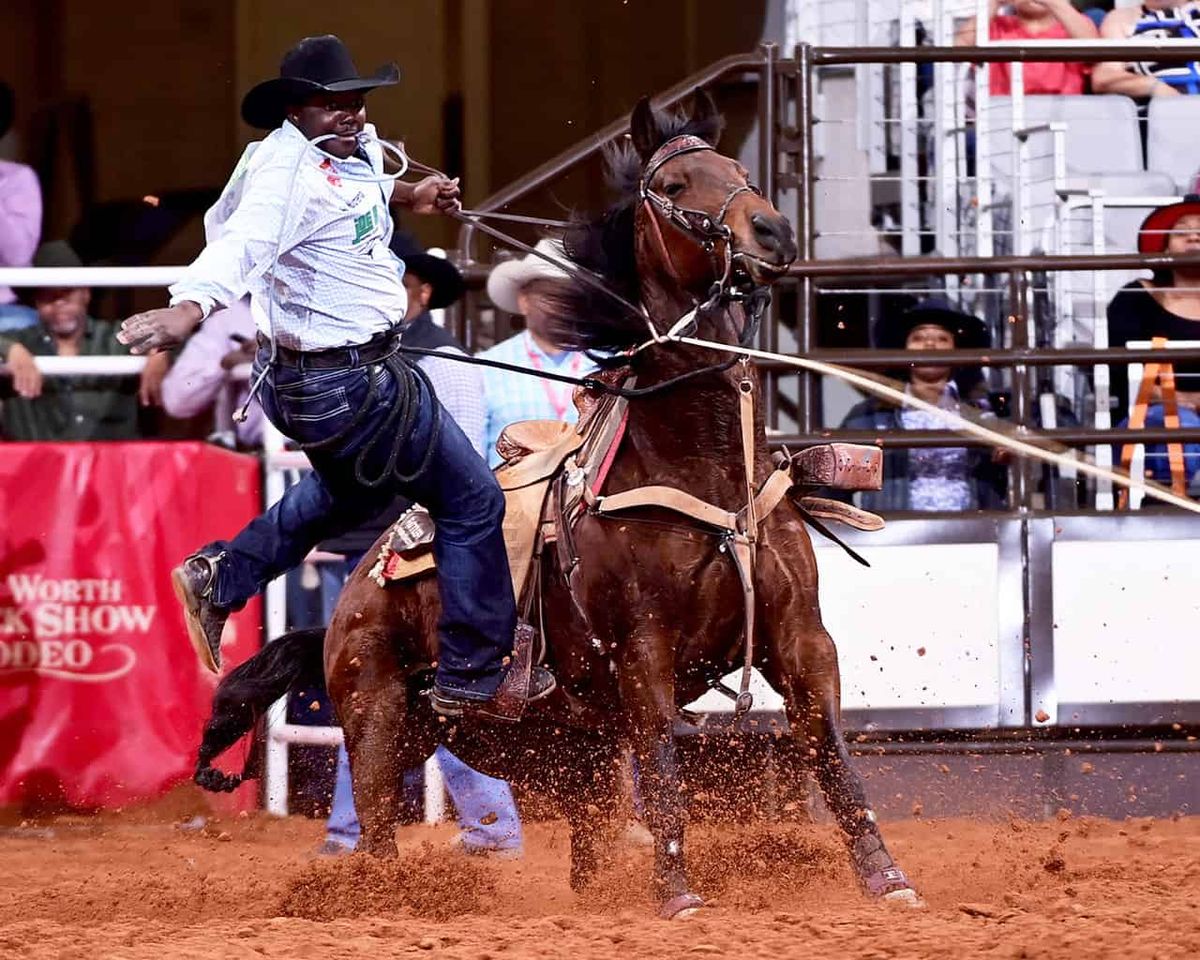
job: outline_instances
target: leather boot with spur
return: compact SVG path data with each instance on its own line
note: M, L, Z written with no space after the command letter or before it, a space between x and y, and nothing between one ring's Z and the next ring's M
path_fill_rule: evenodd
M210 599L216 582L217 567L225 554L213 556L194 553L173 570L171 576L173 588L184 609L188 636L203 666L213 673L219 673L221 666L221 635L231 609L216 604Z

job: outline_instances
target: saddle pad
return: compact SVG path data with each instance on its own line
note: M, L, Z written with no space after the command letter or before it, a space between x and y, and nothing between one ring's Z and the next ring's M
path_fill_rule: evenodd
M623 424L609 426L607 417L593 417L589 406L579 428L556 421L522 421L506 426L495 447L507 460L495 473L505 496L506 506L503 528L508 561L515 595L519 598L526 582L542 519L551 481L567 459L593 434L598 432L613 448L619 443ZM414 578L435 568L432 548L427 545L402 551L395 549L412 538L394 535L400 530L390 530L381 541L377 561L371 572L372 578L381 586ZM578 391L575 399L578 405L584 395L593 396L585 391ZM612 452L604 450L600 452L611 463Z
M550 483L550 476L543 480L504 491L506 505L503 528L506 549L515 595L519 596L524 585L532 556L543 505ZM400 552L395 547L397 531L393 528L381 540L379 555L370 575L379 586L386 586L388 582L399 582L414 578L436 568L431 542L426 542L413 549Z

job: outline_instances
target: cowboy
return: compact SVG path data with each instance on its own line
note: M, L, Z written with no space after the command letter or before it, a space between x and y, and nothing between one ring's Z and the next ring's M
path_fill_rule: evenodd
M492 270L487 280L487 292L493 303L506 312L525 317L525 329L480 354L481 358L503 362L537 371L549 371L579 378L596 371L596 364L583 353L562 350L548 337L546 303L554 284L567 279L567 274L545 257L564 260L566 255L561 243L543 238L535 248L543 255L534 254L501 263ZM487 415L485 448L491 464L495 467L502 461L495 442L506 425L517 421L543 419L574 423L578 415L573 402L574 386L486 366L482 372Z
M369 90L398 83L399 69L393 63L366 77L359 75L344 44L332 35L304 39L283 56L279 77L256 85L242 101L242 117L249 125L272 132L248 147L218 202L206 215L207 246L171 290L171 307L132 316L124 324L120 338L140 353L176 345L214 310L248 295L259 345L254 367L262 408L271 422L308 452L313 469L232 540L211 543L184 561L172 574L192 642L205 666L219 672L221 631L228 616L277 576L299 563L313 546L375 516L399 493L425 505L438 525L434 546L441 602L440 649L431 700L436 711L454 717L473 707L485 711L500 690L518 624L501 527L505 502L496 482L459 427L443 413L425 377L397 356L397 335L408 306L401 265L388 246L393 229L387 206L396 203L423 215L458 209L458 182L433 175L412 185L383 175L383 149L366 117L364 97ZM510 684L509 703L542 698L555 689L552 675L536 667L528 684Z

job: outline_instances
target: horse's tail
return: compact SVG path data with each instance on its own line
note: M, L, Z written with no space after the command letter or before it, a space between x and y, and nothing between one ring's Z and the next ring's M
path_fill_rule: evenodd
M248 732L271 704L294 688L301 685L324 686L323 662L324 627L292 632L269 643L258 653L234 669L220 682L213 696L212 715L205 726L193 780L201 787L212 792L229 792L257 774L253 756L248 760L241 774L226 774L212 766L212 762Z

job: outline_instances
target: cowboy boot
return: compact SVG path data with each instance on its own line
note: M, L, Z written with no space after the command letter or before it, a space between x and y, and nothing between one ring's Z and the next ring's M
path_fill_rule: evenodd
M494 696L487 700L470 699L435 683L429 697L433 710L443 717L458 717L466 713L487 718L514 722L520 719L526 705L548 697L558 687L553 675L547 668L532 663L536 631L529 623L519 622L515 630L513 655L508 659L508 667Z
M215 556L194 553L172 571L171 578L175 593L183 606L188 635L202 665L214 674L220 673L221 664L221 635L231 609L216 605L211 598L217 575L217 566L226 554L222 553Z

